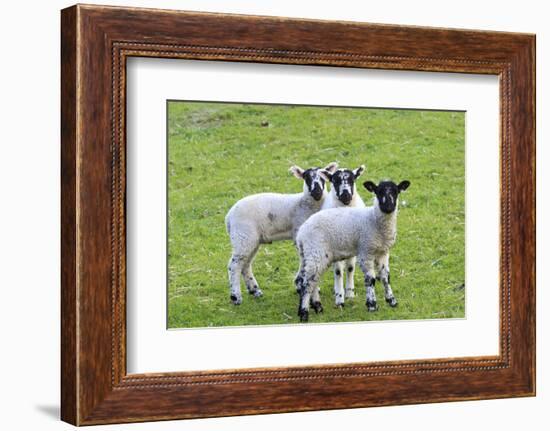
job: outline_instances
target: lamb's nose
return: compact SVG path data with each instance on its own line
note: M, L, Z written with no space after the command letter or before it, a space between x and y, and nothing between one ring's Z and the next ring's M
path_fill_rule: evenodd
M345 204L347 205L351 200L351 194L349 192L345 191L341 194L341 201Z
M322 196L322 190L318 185L316 186L315 186L311 193L312 197L316 200L319 200Z

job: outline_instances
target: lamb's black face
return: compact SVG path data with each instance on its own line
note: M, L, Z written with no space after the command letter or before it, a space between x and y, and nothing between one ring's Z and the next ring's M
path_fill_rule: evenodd
M349 205L352 201L355 190L355 182L365 169L364 165L363 165L353 171L348 169L339 169L332 174L328 174L328 178L330 179L333 188L338 199L345 205Z
M333 174L331 180L332 186L334 187L337 198L345 205L349 205L352 199L355 188L355 177L352 171L347 169L340 169Z
M318 201L323 197L323 193L325 189L325 179L321 176L319 172L321 168L311 168L303 171L303 178L306 185L311 196L317 201Z
M325 181L329 179L328 176L332 174L337 167L337 162L331 162L324 168L320 168L316 167L305 170L296 165L290 167L289 171L297 178L304 181L304 192L307 191L314 200L319 201L323 198L325 187Z
M410 182L405 180L398 184L391 181L383 181L376 185L370 181L364 182L364 187L369 191L375 193L381 211L387 214L394 212L397 206L397 202L400 192L405 190L410 186Z

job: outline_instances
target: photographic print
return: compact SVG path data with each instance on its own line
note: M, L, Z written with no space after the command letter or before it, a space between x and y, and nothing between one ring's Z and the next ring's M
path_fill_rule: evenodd
M188 328L419 319L465 318L465 112L345 107L228 103L172 100L167 102L168 262L168 328Z
M518 33L195 12L79 5L61 11L61 419L74 425L86 425L321 410L532 396L536 386L536 326L535 35Z
M536 386L536 327L535 34L255 16L86 5L75 5L61 11L61 419L74 425L86 425L321 410L532 396Z

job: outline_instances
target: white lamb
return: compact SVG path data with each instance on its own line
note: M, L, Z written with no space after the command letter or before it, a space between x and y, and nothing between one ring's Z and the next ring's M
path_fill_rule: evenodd
M300 268L295 280L296 287L300 293L298 313L301 321L308 321L310 303L316 313L322 311L322 306L320 301L318 285L322 273L334 262L356 256L364 275L366 290L366 304L368 311L377 311L375 288L376 272L384 286L386 302L394 308L397 304L390 285L389 252L396 240L398 195L410 186L410 181L403 181L397 185L391 181L384 181L376 185L368 180L363 186L369 191L375 193L374 206L363 208L338 208L322 211L310 217L301 227L296 238L296 243L300 256Z
M343 169L339 169L333 173L327 172L321 172L331 183L331 189L327 198L323 203L322 210L333 208L348 207L364 208L365 204L357 192L355 182L364 171L366 166L362 165L355 170ZM345 298L354 298L354 276L356 261L355 256L348 259L339 261L334 263L334 294L336 306L343 307ZM346 283L344 292L344 272L347 273Z
M300 226L313 214L319 211L327 195L325 184L325 178L319 174L321 170L331 173L337 168L337 163L332 162L323 169L319 168L312 168L305 170L297 166L293 166L289 169L295 176L303 181L303 192L294 194L264 193L252 195L244 198L235 203L225 217L226 226L233 249L231 258L228 265L228 272L230 287L230 299L236 305L241 304L242 298L239 277L243 276L248 292L256 297L263 296L252 271L252 263L260 245L281 240L294 240Z

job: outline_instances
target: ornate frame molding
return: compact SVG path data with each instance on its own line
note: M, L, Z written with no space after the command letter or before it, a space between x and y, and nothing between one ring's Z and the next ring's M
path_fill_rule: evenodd
M345 23L78 5L62 11L62 419L74 424L90 424L383 405L533 395L535 374L535 261L534 35ZM492 74L500 76L501 132L501 209L500 354L495 357L473 357L300 367L126 375L126 325L125 318L126 278L125 245L126 137L126 58L134 56L213 60ZM246 392L262 393L261 401L247 399ZM205 25L218 27L216 32L203 32ZM310 396L305 400L300 394L306 389ZM316 34L315 42L306 36Z

